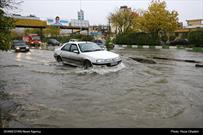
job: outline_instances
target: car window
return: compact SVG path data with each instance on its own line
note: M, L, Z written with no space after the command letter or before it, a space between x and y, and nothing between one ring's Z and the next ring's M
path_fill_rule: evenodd
M89 52L98 51L102 51L102 48L95 43L80 43L79 45L81 52Z
M72 44L70 50L72 53L74 50L78 50L77 46L74 44Z
M25 46L27 45L23 42L18 42L14 43L14 46Z
M70 51L70 45L72 44L67 44L60 50L69 51Z

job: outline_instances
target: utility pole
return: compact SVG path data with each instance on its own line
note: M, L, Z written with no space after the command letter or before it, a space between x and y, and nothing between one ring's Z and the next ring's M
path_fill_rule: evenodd
M81 17L79 21L80 21L80 33L81 35L82 28ZM81 15L81 0L80 1L80 11L79 11Z
M108 21L109 29L108 27L109 31L109 35L111 32L111 22L110 18L108 19L109 23Z

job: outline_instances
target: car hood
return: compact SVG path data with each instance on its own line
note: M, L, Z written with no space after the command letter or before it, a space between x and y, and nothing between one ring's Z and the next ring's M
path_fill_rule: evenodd
M117 57L119 57L119 55L112 52L106 51L96 51L94 52L88 52L82 53L85 55L89 57L91 57L97 59L111 59Z

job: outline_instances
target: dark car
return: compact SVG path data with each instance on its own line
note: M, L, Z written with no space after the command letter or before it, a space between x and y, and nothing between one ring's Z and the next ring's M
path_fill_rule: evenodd
M14 40L12 46L13 49L17 52L28 52L29 50L29 46L22 40Z
M170 42L169 44L172 45L187 45L188 44L188 40L186 39L175 39L175 40Z
M104 41L100 40L94 40L94 44L95 43L101 47L102 49L106 49L106 47Z
M60 42L55 39L50 39L47 41L48 45L57 46L61 45L60 44Z

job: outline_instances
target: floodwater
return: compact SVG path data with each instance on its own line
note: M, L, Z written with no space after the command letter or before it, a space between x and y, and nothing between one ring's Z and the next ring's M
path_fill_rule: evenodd
M114 127L153 128L172 127L187 128L192 127L199 128L203 127L203 68L197 68L194 63L160 60L155 60L158 64L145 64L137 62L128 57L144 57L150 58L155 56L203 61L203 54L199 53L189 52L184 50L168 49L155 50L145 49L130 49L114 48L113 52L119 53L122 57L123 61L119 66L113 67L96 67L92 69L86 70L79 68L59 64L54 60L52 51L32 49L29 53L16 53L12 51L8 52L0 52L0 127L6 127L15 128L22 127L29 128L46 127L44 128L59 127L71 128L80 127Z

